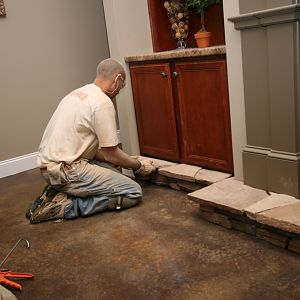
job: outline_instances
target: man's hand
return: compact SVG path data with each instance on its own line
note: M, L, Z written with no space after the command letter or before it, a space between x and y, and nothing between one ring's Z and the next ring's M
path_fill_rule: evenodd
M141 166L141 167L133 172L136 174L142 176L147 176L149 175L156 170L154 166L152 161L150 160L140 160Z

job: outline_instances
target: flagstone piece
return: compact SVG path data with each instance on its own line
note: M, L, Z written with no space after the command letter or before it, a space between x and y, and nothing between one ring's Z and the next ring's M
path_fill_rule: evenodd
M187 180L185 181L195 182L195 177L196 173L202 168L197 166L182 164L178 164L170 166L158 169L159 174L170 177L178 179Z
M198 171L195 176L195 180L204 184L209 185L217 182L228 178L232 176L231 174L212 170L202 169Z
M139 160L143 161L144 160L149 160L147 161L151 160L156 169L158 169L170 166L177 165L179 164L177 163L171 162L159 159L148 157L142 156L138 156Z
M295 252L300 253L300 239L298 238L299 239L294 239L290 240L288 247L288 249Z
M256 227L255 225L242 222L236 220L232 220L232 227L237 230L251 235L256 235Z
M198 190L206 186L206 185L204 186L202 183L198 182L193 182L177 179L176 182L180 189L189 193L194 191Z
M202 211L209 212L213 212L215 211L215 207L209 205L201 204L199 206L199 210Z
M175 182L171 182L169 185L172 189L177 190L181 190L180 186Z
M203 204L211 205L218 208L237 214L243 214L244 209L268 196L268 195L265 191L253 188L249 186L245 185L240 181L236 180L233 178L228 178L189 194L188 193L188 198L196 202Z
M231 229L232 227L231 219L227 216L214 212L209 212L201 210L199 212L201 217L206 220L213 223L224 227L228 229Z
M285 248L287 244L287 237L283 236L278 234L264 229L258 228L256 230L256 236L261 239L265 240L271 243L280 247Z
M280 207L296 203L300 203L300 201L293 197L288 195L272 193L271 195L252 205L248 207L244 210L247 216L252 219L254 220L256 219L256 215L262 212L270 210L277 207Z
M257 222L262 224L267 225L286 231L299 234L300 232L300 200L296 203L284 206L274 208L257 214L256 217Z
M149 177L150 177L150 182L157 185L164 186L169 186L172 179L169 178L165 176L161 175L157 172L152 173Z

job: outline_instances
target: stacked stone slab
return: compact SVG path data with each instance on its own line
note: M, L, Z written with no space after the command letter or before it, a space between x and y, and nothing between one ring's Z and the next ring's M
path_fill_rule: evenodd
M151 160L157 171L146 178L137 178L139 179L146 180L158 185L168 186L174 189L178 190L182 190L187 192L191 192L202 188L217 182L223 180L232 176L231 174L215 171L204 169L200 167L191 165L175 163L158 159L141 156L138 158L141 160Z
M198 203L200 207L200 216L206 220L230 229L235 229L249 234L254 235L275 245L300 253L300 201L293 197L286 195L273 193L269 194L265 191L253 188L242 183L233 178L229 178L188 194L188 198Z

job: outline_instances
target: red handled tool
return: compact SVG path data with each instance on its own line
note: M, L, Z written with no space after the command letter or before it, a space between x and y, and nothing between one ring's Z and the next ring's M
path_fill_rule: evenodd
M0 271L0 284L3 284L7 286L12 287L21 291L22 288L21 285L10 280L7 278L14 279L12 278L28 279L33 278L33 275L29 273L22 273L7 271Z
M23 279L28 279L33 278L33 275L29 273L24 273L14 272L6 270L0 270L0 284L3 284L7 286L15 288L21 291L22 288L21 285L10 280L8 279L14 279L12 278L18 279L16 278ZM17 242L0 263L0 267L1 268L5 262L14 250L23 239L19 239ZM28 248L29 250L30 245L28 240L25 240Z

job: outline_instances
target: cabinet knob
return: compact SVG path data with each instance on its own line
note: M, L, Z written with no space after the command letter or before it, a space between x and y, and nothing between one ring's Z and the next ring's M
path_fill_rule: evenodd
M164 72L161 72L161 74L162 78L166 78L167 76L168 75Z
M172 76L175 77L176 77L180 74L178 72L174 71L173 73L172 71Z

